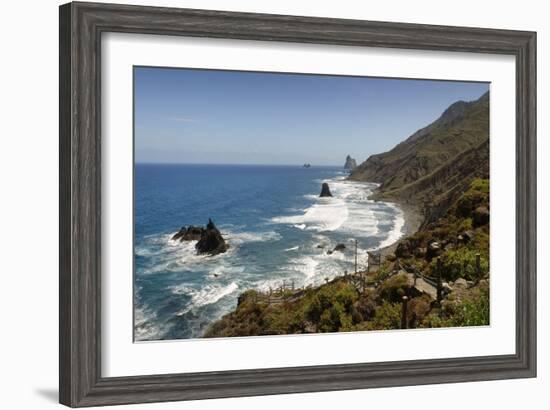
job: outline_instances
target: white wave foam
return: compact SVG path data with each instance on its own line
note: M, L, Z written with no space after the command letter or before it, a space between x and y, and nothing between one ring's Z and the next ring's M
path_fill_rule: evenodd
M167 330L164 325L160 324L155 313L144 307L139 306L136 302L134 312L134 337L136 341L143 341L161 339L166 330Z
M309 207L303 214L299 215L279 217L272 218L272 222L277 223L294 225L299 229L313 230L318 232L327 231L333 231L339 228L345 222L348 217L348 209L345 201L338 198L319 198L318 202Z
M218 265L235 253L236 249L244 244L253 242L274 241L281 239L281 235L274 231L258 232L234 232L222 229L222 234L229 244L229 249L224 253L216 255L205 255L197 254L195 247L196 241L175 241L171 239L174 233L157 235L154 235L144 238L144 243L135 247L135 251L136 255L151 258L155 263L150 267L143 268L139 273L150 274L169 272L176 272L202 265Z
M264 232L227 232L227 240L230 244L234 242L237 244L247 243L254 242L260 242L275 241L281 239L281 235L274 231L268 231Z
M379 248L383 248L391 245L399 240L404 234L404 229L405 223L404 214L401 209L394 205L395 204L388 203L388 205L395 210L395 216L393 221L393 225L392 229L388 233L386 239L382 240L378 246Z
M312 257L308 256L300 258L291 260L291 265L292 269L301 273L307 278L305 279L310 279L316 275L316 269L320 262Z
M298 246L294 246L296 247L293 247L285 249L285 252L294 251L299 249L300 247Z
M225 286L221 285L203 285L200 290L195 289L187 285L179 285L171 288L172 293L179 295L186 294L191 296L191 300L190 305L176 314L178 315L182 315L190 311L191 309L216 303L221 299L235 292L239 287L235 281Z

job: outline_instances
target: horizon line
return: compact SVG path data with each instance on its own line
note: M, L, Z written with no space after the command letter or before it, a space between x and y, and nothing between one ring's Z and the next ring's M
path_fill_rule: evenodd
M229 165L248 166L274 166L297 167L304 167L304 165L309 164L310 167L339 167L344 168L344 165L324 164L314 165L310 163L306 162L302 164L298 164L294 163L290 164L280 164L258 163L219 163L185 162L163 162L141 161L137 161L133 160L135 165L214 165L225 166Z

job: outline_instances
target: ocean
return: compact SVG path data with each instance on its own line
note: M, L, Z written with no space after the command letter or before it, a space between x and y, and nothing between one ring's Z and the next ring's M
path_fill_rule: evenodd
M368 251L389 245L401 237L404 226L403 212L394 204L369 200L369 196L376 187L374 183L346 181L347 171L339 167L313 167L290 166L137 164L135 169L134 236L134 340L139 341L197 338L202 336L208 325L236 307L238 295L248 289L266 290L280 286L284 281L297 287L319 284L330 278L354 271L354 241L358 240L358 264L360 269L366 268ZM228 252L214 256L197 255L194 248L195 242L175 242L170 239L183 225L205 225L210 217L214 221L229 245ZM319 198L322 182L328 182L333 198ZM347 245L343 252L326 253L340 243Z

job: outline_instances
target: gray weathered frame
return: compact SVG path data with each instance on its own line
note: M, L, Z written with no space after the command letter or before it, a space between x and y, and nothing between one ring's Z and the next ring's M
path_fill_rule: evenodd
M60 284L60 403L74 407L275 394L532 377L536 377L536 33L532 32L273 15L89 3L70 3L60 7ZM101 131L100 87L101 35L106 32L118 32L342 45L505 54L516 56L516 164L517 170L516 257L516 353L509 355L319 366L106 378L101 376L100 309L101 279Z

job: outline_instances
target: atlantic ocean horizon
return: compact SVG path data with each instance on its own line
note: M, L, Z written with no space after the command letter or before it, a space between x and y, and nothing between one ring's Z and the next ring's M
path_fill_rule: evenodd
M235 308L239 294L249 289L266 290L280 286L284 281L297 287L320 284L326 280L354 270L354 240L358 241L359 268L365 268L367 259L366 252L392 244L402 235L404 224L403 212L394 204L369 200L369 196L376 187L375 183L346 181L347 171L340 167L316 166L237 165L143 164L137 163L134 175L134 340L141 341L199 338L211 323ZM211 217L230 247L227 252L214 256L197 255L193 242L174 242L171 238L183 225L205 226ZM333 197L319 198L322 182L328 182ZM346 250L328 253L338 244L345 244Z

